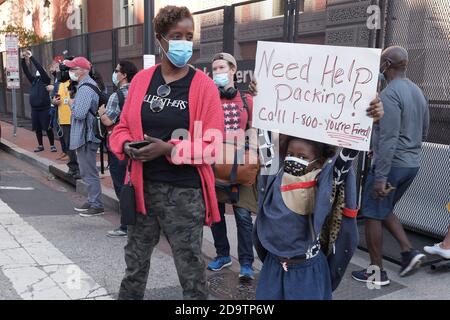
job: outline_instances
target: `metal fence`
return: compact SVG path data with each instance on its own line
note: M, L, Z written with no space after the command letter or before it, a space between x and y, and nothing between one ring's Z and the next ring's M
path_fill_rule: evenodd
M385 45L401 45L409 51L410 60L407 75L413 82L420 86L429 100L431 120L430 133L427 142L450 145L450 26L450 1L403 0L401 1L389 1Z
M113 91L113 85L110 75L119 61L122 59L133 61L140 70L143 66L143 25L134 25L115 29L90 33L33 46L28 48L33 52L34 57L47 69L55 56L63 55L64 50L73 56L85 56L91 61L96 71L102 75L105 84L109 91ZM17 90L18 106L18 116L23 117L30 118L30 107L28 101L28 93L30 88L30 84L21 70L21 89ZM11 112L10 107L11 91L1 90L6 93L2 112ZM34 66L30 67L34 74ZM20 51L26 50L27 48L21 48Z
M410 61L406 75L415 83L419 85L429 100L430 114L430 130L427 142L423 147L421 169L417 178L396 208L396 212L404 224L412 229L439 237L445 235L450 219L450 215L445 206L450 200L450 59L450 2L446 0L435 1L419 0L390 0L388 6L385 45L400 45L408 49Z

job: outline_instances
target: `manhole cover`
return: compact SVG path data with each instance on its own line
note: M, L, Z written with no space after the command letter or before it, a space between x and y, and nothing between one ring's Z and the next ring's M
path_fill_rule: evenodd
M213 294L216 298L226 300L255 300L255 293L257 278L253 280L249 280L243 281L239 279L238 274L233 272L229 270L224 270L219 273L210 273L207 278L209 289L211 294Z

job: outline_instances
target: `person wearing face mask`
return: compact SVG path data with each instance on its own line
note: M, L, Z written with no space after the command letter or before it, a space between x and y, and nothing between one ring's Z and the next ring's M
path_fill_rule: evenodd
M253 106L253 100L251 95L241 93L236 87L236 78L237 64L235 59L231 54L225 53L219 53L214 56L212 61L213 79L220 93L225 122L225 131L233 133L239 130L246 130L251 127L251 118ZM254 273L252 265L254 261L253 247L252 242L252 231L253 225L251 212L257 212L257 198L256 185L249 186L239 185L239 201L233 205L233 209L238 233L238 252L240 268L239 278L243 280L250 280L254 278ZM227 230L225 218L225 202L219 202L219 208L221 215L221 221L212 225L212 230L217 256L212 262L208 264L208 270L217 271L221 270L225 267L231 266L230 247L227 235ZM219 189L218 194L220 200L221 191Z
M373 161L365 184L362 206L362 211L365 218L365 230L366 240L371 262L371 270L374 266L381 271L381 275L384 280L381 284L386 285L390 283L382 264L383 224L394 237L400 245L402 261L399 273L402 277L407 275L419 267L424 260L425 255L413 247L406 234L400 222L393 211L396 204L411 185L419 171L422 141L426 141L429 125L429 115L428 102L421 89L406 77L407 66L409 61L408 53L404 48L397 46L387 47L382 53L381 58L380 72L385 80L386 87L382 90L380 97L385 107L386 115L374 129L372 145L373 149ZM371 282L372 271L364 269L352 273L353 279L362 282Z
M61 148L61 152L56 160L65 161L69 160L67 143L65 143L63 133L64 118L59 115L65 111L63 111L66 107L69 111L71 107L67 105L59 110L58 104L55 103L55 97L58 97L58 92L60 88L60 82L58 79L58 74L60 62L62 61L63 57L55 57L50 65L49 70L54 79L53 84L47 86L47 89L50 94L50 96L53 108L55 108L55 115L53 119L52 125L55 130L60 142ZM70 126L70 113L68 117L66 117L66 121L68 119Z
M49 140L51 152L58 152L54 144L54 135L53 130L50 125L50 119L49 110L51 106L50 96L47 87L51 82L51 80L42 66L33 56L31 51L27 50L22 56L22 61L21 63L24 74L31 84L31 87L29 97L29 101L32 110L31 114L32 120L32 130L35 131L38 143L38 147L33 152L39 152L44 151L43 140L43 130L47 132L47 136ZM35 76L32 75L28 67L30 60L37 70Z
M97 85L96 81L90 77L89 73L92 67L91 63L85 57L77 57L72 60L64 60L64 65L69 68L69 76L72 81L78 83L77 90L73 100L69 99L69 104L71 107L71 120L70 143L69 148L76 152L81 177L87 186L88 194L87 201L83 204L74 208L83 217L90 217L104 214L104 207L101 198L101 186L97 164L96 154L100 144L100 140L96 138L93 130L94 114L98 111L98 107L100 98L99 94L100 90Z
M357 204L356 177L351 168L352 162L358 155L358 150L344 149L336 155L336 147L313 141L289 136L280 137L281 147L280 153L282 166L276 174L259 176L259 190L258 199L259 209L255 223L253 236L254 246L263 264L256 290L256 300L332 300L332 293L338 286L356 248L358 241L358 232L356 224ZM377 122L384 114L382 103L376 98L366 112ZM254 83L252 92L256 93L256 87Z
M72 114L71 107L69 103L71 99L70 94L70 87L72 82L66 69L67 67L59 62L54 87L52 94L52 104L57 107L57 113L58 125L60 128L62 135L60 139L64 144L65 148L63 150L66 155L59 159L62 161L67 161L68 170L67 174L75 179L81 179L79 167L76 152L70 149L70 144L71 122ZM73 57L67 57L66 60L73 60Z
M214 82L204 73L188 65L193 53L194 21L190 11L185 7L167 6L161 8L153 20L155 35L161 50L161 63L138 73L131 83L128 96L121 114L119 123L114 129L110 139L112 150L120 161L129 158L131 168L130 181L134 188L137 215L135 224L128 227L128 240L125 250L126 271L119 290L118 299L143 299L146 287L152 251L159 241L161 229L166 236L170 245L185 299L206 299L208 295L205 263L202 252L203 226L221 220L217 204L214 175L211 165L215 160L215 140L223 138L224 120L219 94ZM133 146L133 142L140 142L139 148Z
M111 134L116 124L120 122L120 117L125 100L127 97L130 83L138 71L136 66L131 61L120 61L112 75L113 84L119 89L111 95L106 106L102 105L99 109L98 113L102 122L107 128L109 134ZM127 166L126 162L119 160L112 151L108 147L108 157L109 169L113 183L116 196L120 199L121 190L125 180ZM120 227L107 233L108 237L127 237L127 225L122 224ZM106 144L110 145L109 136Z

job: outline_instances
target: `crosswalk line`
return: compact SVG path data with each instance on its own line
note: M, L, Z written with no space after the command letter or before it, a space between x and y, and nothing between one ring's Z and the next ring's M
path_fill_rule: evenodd
M35 229L25 221L5 203L0 198L0 270L10 281L21 298L27 300L56 300L79 299L112 299L108 292L52 244Z

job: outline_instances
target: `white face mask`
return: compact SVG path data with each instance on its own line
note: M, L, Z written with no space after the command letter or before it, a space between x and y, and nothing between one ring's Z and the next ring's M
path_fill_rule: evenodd
M72 81L77 82L78 82L78 78L74 72L73 71L69 71L69 76Z

